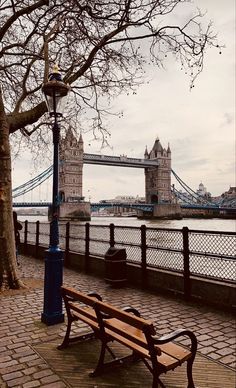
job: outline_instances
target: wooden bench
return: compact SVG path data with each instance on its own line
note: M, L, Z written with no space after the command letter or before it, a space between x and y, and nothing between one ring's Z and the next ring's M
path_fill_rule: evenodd
M142 360L153 376L152 388L165 387L163 383L160 379L160 375L174 369L186 361L187 367L188 388L194 388L194 384L192 374L192 368L197 348L197 340L193 332L189 330L181 329L167 335L158 338L152 322L142 318L136 309L129 307L122 310L115 307L102 301L100 297L96 294L86 295L67 287L62 287L62 292L68 316L68 324L65 338L62 344L59 348L62 349L70 343L82 338L90 338L91 334L101 341L101 349L98 363L94 371L91 375L94 376L100 375L107 367L133 360L133 361ZM69 339L70 329L72 321L79 319L87 324L93 329L89 336L76 337L75 339ZM117 359L108 344L113 341L117 341L132 351L130 355ZM188 337L190 341L190 347L184 347L172 342L176 339L184 336ZM105 355L107 350L113 358L110 362L105 362Z

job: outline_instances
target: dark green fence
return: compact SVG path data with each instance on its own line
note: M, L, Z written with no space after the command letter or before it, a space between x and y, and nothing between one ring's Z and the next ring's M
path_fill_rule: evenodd
M69 223L60 223L60 246L65 252L65 262L67 262L70 252L74 252L79 253L85 256L87 269L89 266L89 260L90 256L104 257L109 247L125 248L127 255L127 262L141 267L143 280L145 284L146 271L150 268L156 268L181 273L184 278L184 291L185 295L189 294L190 289L190 277L194 276L232 283L235 283L236 265L236 234L232 232L226 232L195 230L190 230L186 227L179 229L150 228L143 225L141 227L117 226L113 224L107 225L93 225L89 224L68 222ZM36 246L36 253L39 246L43 246L47 247L49 244L49 235L50 223L33 223L25 221L22 233L22 240L27 248L28 243Z

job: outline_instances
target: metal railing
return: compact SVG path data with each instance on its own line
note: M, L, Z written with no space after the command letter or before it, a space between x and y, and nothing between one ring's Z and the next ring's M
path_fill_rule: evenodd
M186 227L179 229L150 228L143 225L141 227L117 226L113 224L107 225L96 225L69 222L67 223L60 223L60 243L61 247L65 252L65 262L71 252L76 252L85 256L87 265L89 266L89 257L92 256L104 257L109 247L125 248L127 255L127 262L140 266L144 283L147 269L152 268L156 268L166 270L183 274L185 294L188 295L190 284L190 277L196 276L232 283L236 282L236 258L235 254L236 250L236 233L228 232L191 230ZM25 221L21 239L25 246L29 243L36 246L36 251L39 246L49 247L49 223L33 223Z

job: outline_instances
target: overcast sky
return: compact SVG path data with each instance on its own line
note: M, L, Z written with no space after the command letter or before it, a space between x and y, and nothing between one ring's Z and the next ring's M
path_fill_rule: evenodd
M119 97L113 104L113 108L124 111L124 118L110 120L109 129L112 135L110 143L113 149L103 149L102 153L116 155L125 154L131 157L143 157L146 144L150 152L157 135L165 148L170 143L172 154L172 168L191 188L197 189L201 181L210 193L218 195L235 185L235 10L235 0L195 0L196 4L203 10L208 10L208 19L213 20L215 29L218 33L219 40L226 46L221 55L215 49L208 50L205 60L205 67L203 72L196 81L194 89L190 92L189 87L189 79L180 69L179 64L172 61L166 64L166 69L162 70L156 68L149 69L150 82L139 88L137 95ZM118 195L144 196L144 170L138 169L84 165L83 195L93 201L113 198ZM13 188L41 172L34 173L27 156L22 154L20 160L13 164ZM100 144L92 141L92 134L85 134L84 139L84 148L86 153L100 153ZM34 194L28 200L50 199L51 182Z

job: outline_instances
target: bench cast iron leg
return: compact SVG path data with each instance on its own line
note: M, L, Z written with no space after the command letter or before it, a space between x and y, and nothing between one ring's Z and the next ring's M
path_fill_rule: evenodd
M188 384L188 388L195 388L195 387L192 374L192 370L194 358L190 358L187 362L187 370Z
M70 333L71 327L73 320L73 319L68 318L67 328L65 336L63 341L62 344L57 347L58 350L61 350L67 347L68 346L70 341L69 340Z
M154 375L153 378L152 388L158 388L159 386L163 388L165 388L165 386L159 378L160 377L158 377Z
M194 360L196 355L197 347L197 339L194 333L190 332L191 346L191 351L192 355L187 361L187 370L188 384L188 388L195 388L194 381L193 383L192 369Z
M100 355L99 358L98 363L95 369L92 373L88 374L92 377L95 377L101 374L104 368L104 361L106 349L106 343L102 342L101 347Z

